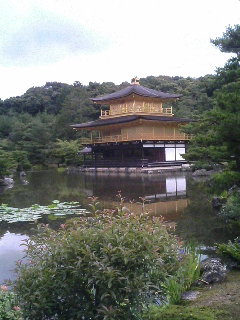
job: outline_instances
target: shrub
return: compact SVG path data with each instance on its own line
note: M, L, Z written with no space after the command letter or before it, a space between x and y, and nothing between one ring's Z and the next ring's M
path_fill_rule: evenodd
M218 252L224 255L230 256L231 257L240 262L240 239L238 238L233 241L234 242L230 241L226 244L217 244Z
M61 230L54 231L45 226L40 229L40 234L29 241L27 246L28 264L18 266L18 279L16 283L16 291L21 299L21 305L25 319L75 319L102 319L106 320L137 319L145 303L151 300L154 295L163 293L162 284L168 276L175 273L179 265L176 239L169 234L158 218L153 218L145 214L140 215L124 214L121 207L118 213L111 211L104 211L101 215L76 219L61 227Z
M58 139L55 144L54 148L51 151L51 157L56 158L57 158L59 163L67 165L78 165L82 164L83 160L82 159L78 153L81 146L78 140L66 141L68 140L62 140Z
M4 151L0 149L0 178L4 177L6 175L10 174L12 170L16 169L17 165L16 161L13 158L11 153L9 152Z
M240 185L240 172L231 171L229 170L230 171L225 171L218 173L213 176L213 181L212 179L213 184L213 188L217 193L221 193L222 191L230 188L234 185Z
M27 153L23 151L8 151L2 150L0 147L0 178L11 173L15 170L19 170L28 169L31 167L27 157Z
M21 315L21 311L19 307L17 306L17 302L16 295L12 292L8 291L8 289L7 287L2 285L1 287L0 285L0 319L3 320L19 320L23 319Z
M228 219L232 219L236 220L240 219L240 194L238 193L234 193L227 198L227 202L223 205L221 210L220 213L221 216Z

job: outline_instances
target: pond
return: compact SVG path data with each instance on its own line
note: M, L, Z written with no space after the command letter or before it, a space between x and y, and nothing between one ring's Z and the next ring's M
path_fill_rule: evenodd
M25 180L17 179L13 188L5 190L0 190L0 204L5 203L12 207L25 208L37 204L44 206L48 205L57 199L62 202L67 201L78 201L84 209L88 207L89 197L97 196L104 207L113 207L117 205L117 195L119 191L125 199L127 208L139 213L142 209L142 199L145 198L144 209L156 216L162 216L176 234L184 240L193 240L202 246L210 246L217 242L224 242L237 236L237 231L218 217L216 212L212 209L209 194L206 189L206 180L194 180L190 173L151 174L97 173L75 173L59 172L55 170L46 170L35 172L29 172ZM14 223L0 222L0 285L4 279L14 278L14 270L15 262L23 256L24 247L19 245L35 232L36 222L20 222ZM58 227L62 222L64 217L45 216L39 222L48 223L53 227Z

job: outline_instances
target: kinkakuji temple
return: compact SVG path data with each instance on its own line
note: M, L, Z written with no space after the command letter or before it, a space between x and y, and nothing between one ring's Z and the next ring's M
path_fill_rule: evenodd
M84 156L84 165L88 167L140 167L181 164L186 162L182 156L185 152L190 136L182 132L182 126L192 121L191 119L186 119L175 117L172 111L172 107L163 107L164 103L170 102L179 99L182 95L162 92L144 87L139 84L139 79L133 78L130 86L113 93L90 99L104 109L109 105L109 110L101 110L100 120L71 125L76 130L85 130L89 131L89 138L83 139L82 143L86 147L81 151Z

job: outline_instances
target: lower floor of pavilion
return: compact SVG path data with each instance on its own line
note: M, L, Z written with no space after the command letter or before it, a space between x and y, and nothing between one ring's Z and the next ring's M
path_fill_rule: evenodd
M112 143L89 145L79 152L84 156L84 166L87 167L146 167L156 165L165 165L163 166L185 163L187 163L183 157L186 151L187 145L187 141L170 141L166 142L158 141L131 141L133 142Z

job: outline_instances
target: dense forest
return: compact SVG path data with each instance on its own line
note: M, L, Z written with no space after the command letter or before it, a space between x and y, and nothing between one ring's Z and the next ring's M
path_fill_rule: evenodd
M107 82L101 83L91 82L87 85L83 85L77 81L71 85L57 82L48 82L41 87L34 87L27 90L22 96L12 97L3 101L0 99L0 164L3 156L8 158L8 167L12 162L12 166L26 167L38 164L46 164L56 161L60 163L77 163L81 160L76 155L77 151L80 147L78 139L82 133L76 133L71 129L70 124L79 123L96 119L99 117L100 107L92 103L90 98L113 92L130 84L125 82L120 85L116 85L111 82ZM160 76L156 77L152 76L140 79L140 83L144 86L154 89L172 93L176 93L184 95L181 99L173 103L174 112L176 116L195 118L207 110L212 109L213 103L211 96L213 89L212 87L213 75L208 75L197 79L191 78ZM2 171L4 171L4 161L2 160Z

